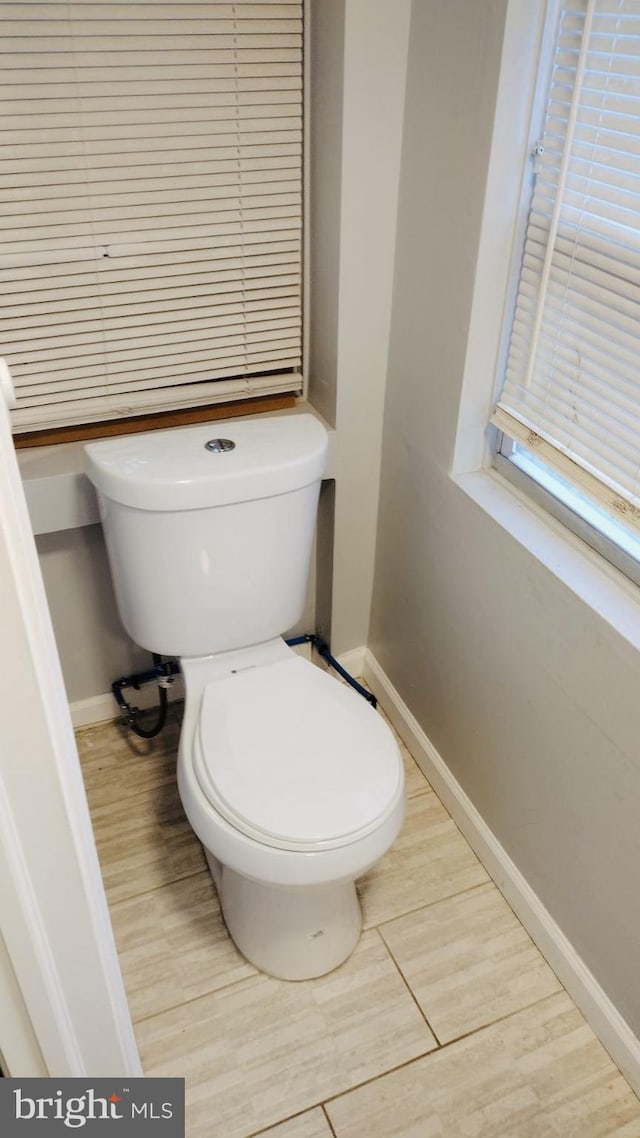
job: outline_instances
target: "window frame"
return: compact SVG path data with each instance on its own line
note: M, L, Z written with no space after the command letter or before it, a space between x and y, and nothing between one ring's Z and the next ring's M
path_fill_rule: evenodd
M488 462L504 478L562 524L635 584L640 586L640 540L638 540L638 558L625 550L621 544L598 527L582 508L580 491L566 491L561 475L551 469L539 479L521 468L512 458L517 446L534 459L534 452L529 451L505 432L489 423L487 433L489 451ZM496 402L502 388L508 353L511 328L518 289L521 262L533 185L533 165L537 140L542 137L546 112L547 95L554 52L555 35L562 0L547 0L541 21L538 50L533 53L534 90L529 102L529 127L516 216L514 221L512 249L509 263L507 292L500 330L499 348L493 376L492 405ZM632 539L637 538L635 531L617 522L611 515L611 528L618 527ZM557 494L548 488L553 479L557 485ZM599 512L598 503L593 502L593 513Z
M626 651L640 652L640 592L636 584L593 549L494 466L495 428L486 429L492 410L505 306L508 301L514 237L518 219L523 174L528 152L528 134L544 12L543 6L528 0L507 0L502 52L497 79L492 129L487 145L487 161L483 203L478 220L477 243L472 251L475 269L467 319L461 333L466 343L448 473L454 493L452 508L471 506L470 519L476 514L488 541L495 541L498 549L510 548L524 573L541 571L555 597L558 589L584 610L585 617L601 635L617 637ZM612 1050L622 1063L628 1062L628 1051L614 1034L607 1037Z
M609 537L580 513L577 496L573 507L524 470L505 454L502 448L512 445L512 441L502 432L498 432L498 447L494 456L494 468L517 488L579 538L635 584L640 586L640 562L624 550L614 539Z

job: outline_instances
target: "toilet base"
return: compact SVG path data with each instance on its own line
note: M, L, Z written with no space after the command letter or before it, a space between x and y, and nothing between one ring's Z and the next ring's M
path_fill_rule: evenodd
M218 890L223 914L229 932L240 952L261 971L285 980L304 980L324 975L339 966L351 953L358 942L362 924L362 916L354 882L346 881L313 887L287 888L263 884L250 880L222 865L209 851L205 850L209 867Z

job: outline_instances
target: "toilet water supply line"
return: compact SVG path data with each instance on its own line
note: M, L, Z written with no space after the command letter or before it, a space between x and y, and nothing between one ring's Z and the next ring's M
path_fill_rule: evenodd
M158 735L164 726L166 720L168 696L167 691L180 671L178 661L171 660L163 662L160 655L153 653L154 669L114 681L112 685L112 693L122 712L126 723L134 733L143 738L149 739ZM159 699L156 722L150 727L145 729L138 722L139 708L128 703L123 694L123 689L132 688L137 691L144 684L155 681L158 685Z
M369 702L374 709L377 707L377 698L365 688L343 667L331 653L327 644L317 634L305 634L284 641L291 647L309 642L322 658L351 686L365 699Z
M148 671L121 678L112 683L112 693L124 717L126 723L134 733L143 738L149 739L158 735L164 726L166 720L168 699L167 691L181 671L178 662L174 660L162 661L161 656L153 653L154 668ZM304 634L284 641L291 648L308 642L327 663L332 668L352 687L376 709L377 703L376 697L368 691L352 676L338 662L329 650L328 646L317 634ZM140 709L128 703L123 694L123 690L131 688L137 692L145 683L156 682L159 690L159 699L156 722L150 727L146 729L139 724Z

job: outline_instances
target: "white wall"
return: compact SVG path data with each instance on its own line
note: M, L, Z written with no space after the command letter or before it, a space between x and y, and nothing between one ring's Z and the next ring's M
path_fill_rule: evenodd
M492 830L632 1028L640 1034L638 867L640 863L640 709L640 653L460 490L450 477L465 354L505 12L505 0L418 0L413 4L390 355L383 446L381 497L370 644L380 663Z
M28 1072L32 1076L47 1076L47 1068L21 991L3 938L0 934L0 1007L2 1007L2 1024L0 1032L0 1065L4 1077Z

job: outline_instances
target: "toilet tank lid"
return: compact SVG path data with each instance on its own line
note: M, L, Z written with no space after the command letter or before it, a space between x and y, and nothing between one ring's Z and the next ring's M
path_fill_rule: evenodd
M165 511L204 508L269 497L299 489L322 478L326 464L328 431L309 412L271 417L216 421L186 428L164 430L103 440L85 446L86 472L93 484L106 498L134 508L156 511Z

